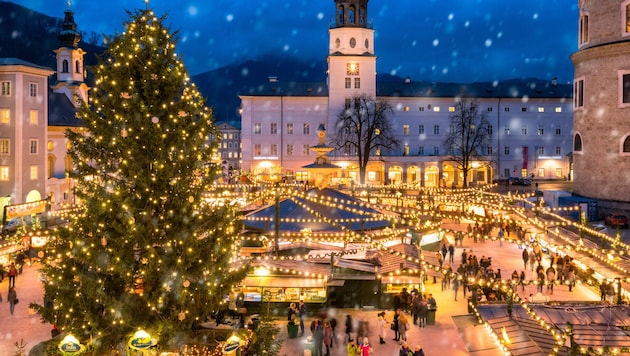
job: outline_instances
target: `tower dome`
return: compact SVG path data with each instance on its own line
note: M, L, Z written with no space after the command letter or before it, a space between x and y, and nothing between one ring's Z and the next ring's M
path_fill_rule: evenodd
M62 25L62 29L58 32L58 39L60 42L61 46L73 48L77 48L82 36L77 30L77 26L74 20L74 13L69 9L65 11L64 23L63 21Z

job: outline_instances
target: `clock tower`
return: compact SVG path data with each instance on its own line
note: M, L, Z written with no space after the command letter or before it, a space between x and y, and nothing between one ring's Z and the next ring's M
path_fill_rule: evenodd
M374 53L374 32L371 22L368 22L368 0L335 0L335 16L329 31L329 54L327 58L328 66L328 73L327 82L329 90L329 127L333 127L339 112L343 109L347 99L357 95L365 95L376 98L376 57Z

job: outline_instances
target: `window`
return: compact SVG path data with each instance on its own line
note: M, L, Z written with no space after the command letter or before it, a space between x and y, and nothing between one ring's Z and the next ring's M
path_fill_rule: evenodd
M561 113L562 111L562 107L556 107L555 110L556 113Z
M292 135L293 133L293 123L287 123L287 133L288 135Z
M36 139L30 139L29 142L29 153L32 154L37 154L38 152L38 140Z
M355 22L355 11L354 6L350 6L348 13L348 20L349 24L354 24Z
M270 129L270 133L274 135L277 134L277 123L271 123Z
M580 108L584 106L584 79L576 79L574 82L574 107L576 108Z
M276 144L271 144L270 147L270 156L277 157L278 155L278 145Z
M409 125L403 125L403 134L405 135L409 135L409 129L410 131Z
M455 112L455 107L451 106L448 108L449 113L450 112Z
M29 83L29 93L30 97L37 97L38 91L38 87L37 83Z
M420 106L419 109L420 112L424 112L424 107L422 106Z
M410 110L409 106L404 106L403 111L405 112L409 112Z
M343 7L339 7L338 12L338 24L342 25L344 22L344 11Z
M527 112L527 107L522 107L521 110L523 112Z
M287 156L292 156L294 152L294 149L293 144L287 144L286 149Z
M510 107L504 107L504 111L507 112L511 111L510 110Z
M9 166L0 166L0 181L9 181Z
M62 72L64 73L68 73L69 71L69 64L67 60L63 60L62 65Z
M38 166L36 165L31 165L30 168L30 180L37 180L38 178Z
M347 77L345 79L345 88L347 89L351 88L351 78Z
M623 141L622 146L622 153L630 153L630 135L628 137L627 135Z
M9 155L10 153L10 140L8 139L0 139L0 155Z
M262 155L262 151L261 144L254 144L254 155L256 156L260 156Z
M620 89L620 93L621 103L624 104L630 104L630 72L624 71L626 72L620 72L620 82L621 86Z
M30 110L29 113L29 124L32 125L38 125L38 111L36 110Z
M510 155L510 146L505 146L504 149L504 155Z
M440 133L440 126L438 125L434 125L434 135L439 135Z
M493 110L493 108L491 107L487 107L487 111L490 112L494 111Z
M421 135L425 134L425 129L424 125L420 124L422 125L419 125L419 134Z
M488 125L488 133L489 135L493 135L493 127L492 125Z
M80 64L80 63L77 59L75 62L75 72L77 73L81 73Z
M587 14L582 14L580 18L579 25L579 45L586 44L584 43L588 42L589 36L589 15Z
M261 134L261 123L256 123L255 122L254 127L253 133L256 134Z
M440 151L438 146L435 146L433 152L433 154L437 156L438 155L440 154Z
M404 150L403 155L405 156L409 156L409 148L408 144L405 144L404 146Z
M545 168L538 168L538 177L543 178L545 177Z
M540 146L538 147L537 148L537 154L540 156L545 154L544 151L544 147Z
M556 127L555 130L555 134L557 135L561 135L561 129L560 127Z
M561 146L556 146L555 149L555 154L557 155L561 155Z
M574 137L574 145L573 145L575 153L576 152L581 152L582 150L582 142L581 135L578 133L576 133Z
M509 168L505 168L504 171L504 177L509 177L510 175L510 170Z
M355 89L359 89L360 87L360 78L354 78L354 87Z
M440 112L440 107L439 106L435 106L433 109L434 112Z
M345 109L349 109L351 106L351 99L347 99L349 98L345 99L344 107Z
M310 145L306 144L304 144L303 147L303 155L308 156L310 155Z
M506 126L504 130L505 134L506 135L510 135L510 127Z
M303 134L305 135L309 135L310 133L310 123L304 123L303 126Z
M418 155L425 155L425 150L424 146L420 146L418 150Z
M545 112L545 111L544 107L538 107L538 112L541 113Z
M374 130L374 132L376 136L380 135L381 131L379 127L376 127Z
M527 135L527 126L523 125L525 126L522 126L522 131L521 129L522 135Z
M0 123L3 124L10 124L10 110L8 109L0 109Z
M492 156L494 154L493 152L493 148L492 146L488 146L487 149L487 154L488 156Z
M561 178L563 177L562 172L562 168L556 168L556 176L557 178Z
M539 125L537 133L539 135L544 135L544 125Z
M375 155L377 156L381 156L381 147L379 146L377 146L375 151Z
M11 94L11 82L9 81L2 81L1 84L1 92L0 94L3 96L10 96Z

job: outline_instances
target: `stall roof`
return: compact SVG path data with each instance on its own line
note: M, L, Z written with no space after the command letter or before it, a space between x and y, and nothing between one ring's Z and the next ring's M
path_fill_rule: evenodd
M326 280L322 278L294 277L270 276L251 276L246 278L240 283L242 286L253 287L262 287L285 288L303 288L326 287Z

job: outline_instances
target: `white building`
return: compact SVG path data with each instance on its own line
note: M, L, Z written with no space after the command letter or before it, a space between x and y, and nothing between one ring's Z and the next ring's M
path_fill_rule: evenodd
M313 162L314 156L309 147L317 143L315 129L322 123L328 130L328 138L333 135L338 113L345 107L347 99L361 94L387 101L393 108L392 125L403 146L397 151L375 153L367 170L366 184L384 184L411 183L423 186L460 185L464 176L448 160L443 144L449 125L449 120L458 97L476 98L492 127L492 143L488 146L486 158L474 163L468 181L480 184L488 183L495 179L513 176L533 176L542 179L565 179L571 176L569 157L572 147L572 85L558 84L555 80L545 81L538 80L464 84L417 82L408 79L397 82L380 83L377 79L374 29L368 20L368 0L335 0L335 19L329 30L328 75L326 82L316 83L283 82L275 78L241 95L242 107L242 169L261 179L294 179L298 181L313 180L303 167ZM344 167L338 178L357 179L358 170L356 158L337 149L329 155L335 164Z

